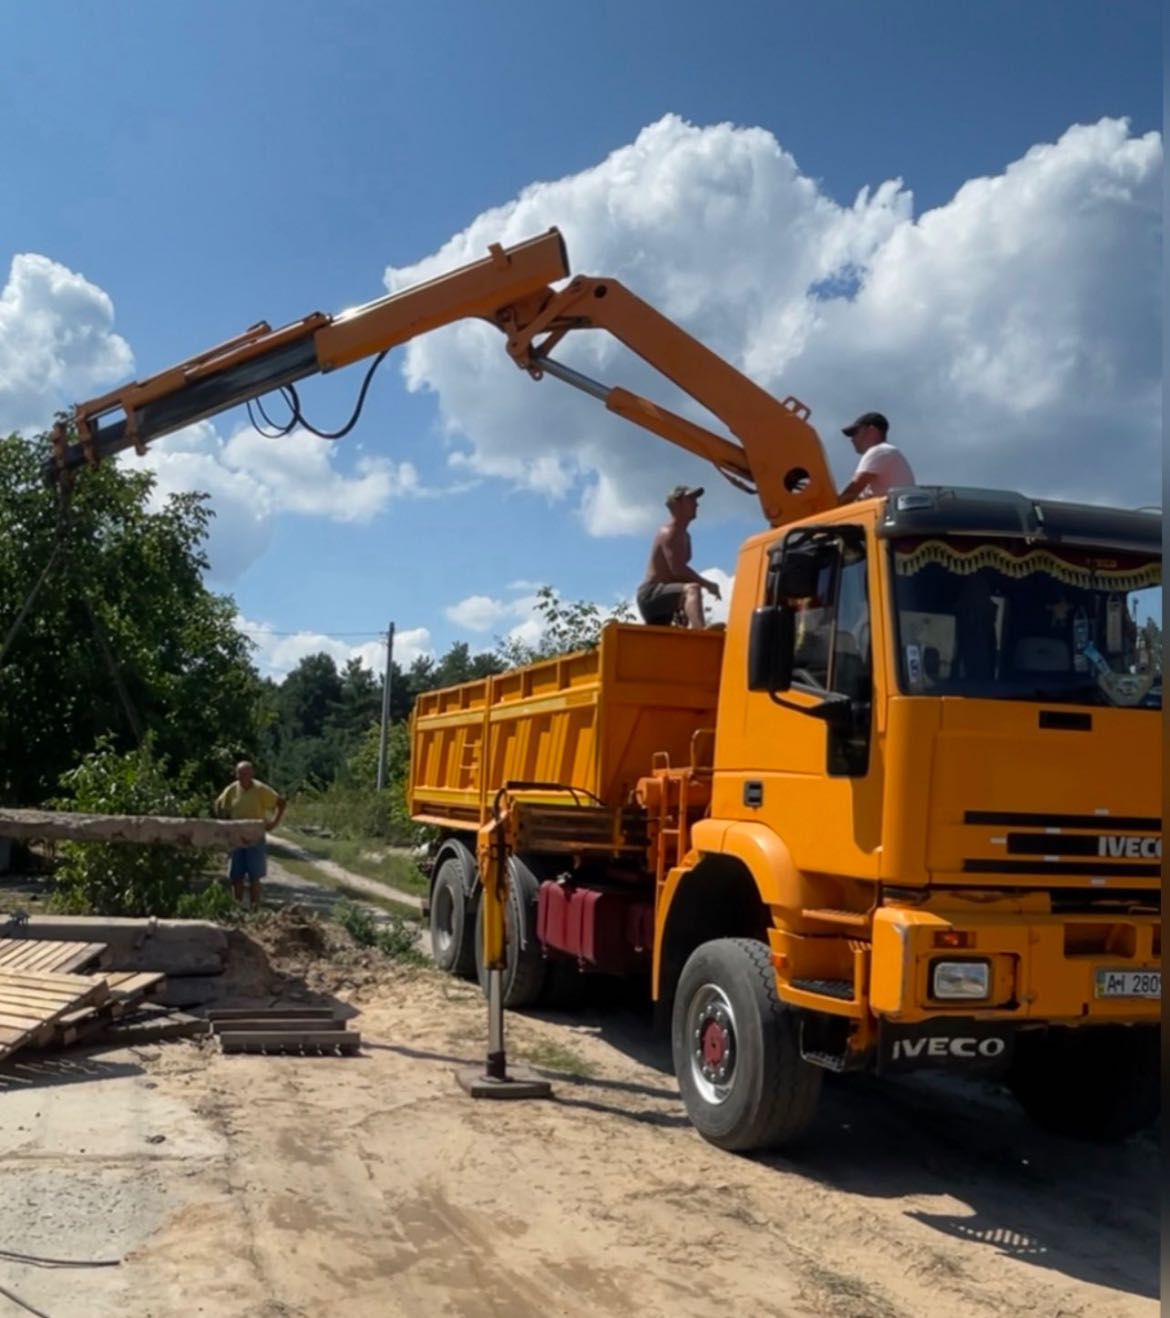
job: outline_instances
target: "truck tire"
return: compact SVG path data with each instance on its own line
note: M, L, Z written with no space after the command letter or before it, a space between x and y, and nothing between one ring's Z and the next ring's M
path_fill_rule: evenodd
M449 974L469 978L475 973L476 955L474 943L475 929L472 906L466 894L463 878L463 865L457 856L448 856L439 866L431 892L429 917L432 953L436 966Z
M725 938L703 943L689 956L678 982L672 1018L672 1049L676 1075L689 1118L704 1139L725 1150L745 1153L794 1143L814 1120L823 1072L802 1058L795 1014L778 999L769 947L754 939Z
M1021 1037L1007 1080L1008 1087L1033 1122L1058 1135L1099 1143L1117 1143L1154 1123L1160 1112L1160 1033L1157 1026L1085 1026L1077 1028L1052 1028Z
M542 996L548 967L536 935L537 904L539 885L534 875L522 862L513 857L509 861L508 896L506 907L506 968L504 972L502 990L504 1008L513 1009L536 1004ZM485 997L487 993L487 976L483 963L483 898L478 903L475 927L475 944L476 972Z

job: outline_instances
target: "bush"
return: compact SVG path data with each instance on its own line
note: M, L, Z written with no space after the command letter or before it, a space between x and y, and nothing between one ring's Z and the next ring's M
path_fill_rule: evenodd
M50 905L59 912L127 916L205 916L218 909L227 894L219 884L197 894L193 889L212 863L214 853L162 845L63 843L55 878L58 889ZM119 754L108 737L101 737L94 750L60 779L63 795L50 803L53 808L80 812L190 816L200 813L201 802L187 794L184 783L170 778L165 759L156 756L149 736L140 749Z
M377 939L378 926L372 915L368 910L349 901L341 901L335 909L335 918L356 942L364 946L373 946Z
M360 945L376 948L390 959L408 964L422 964L425 959L417 947L417 926L397 914L388 915L386 923L380 924L368 910L349 901L341 901L335 909L335 918Z

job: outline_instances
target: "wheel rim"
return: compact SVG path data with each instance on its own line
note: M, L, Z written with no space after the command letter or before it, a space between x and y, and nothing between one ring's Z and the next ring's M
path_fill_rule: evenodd
M454 942L454 900L450 886L444 883L440 885L435 895L434 910L434 933L437 950L445 955L450 951Z
M737 1037L734 1010L724 991L715 984L704 984L692 996L687 1015L687 1037L691 1076L696 1089L705 1102L715 1105L723 1103L731 1095L736 1079Z

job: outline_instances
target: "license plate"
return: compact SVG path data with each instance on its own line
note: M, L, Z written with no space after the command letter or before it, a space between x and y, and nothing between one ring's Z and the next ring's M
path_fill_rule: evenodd
M1096 973L1095 992L1097 998L1132 998L1161 999L1161 976L1159 971L1141 971L1098 969Z

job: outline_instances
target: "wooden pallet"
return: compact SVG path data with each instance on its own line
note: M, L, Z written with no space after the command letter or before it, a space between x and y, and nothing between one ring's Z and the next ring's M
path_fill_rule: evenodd
M0 970L0 1058L5 1058L21 1047L47 1037L61 1017L80 1008L105 1002L109 998L110 990L105 978L47 973L36 974Z
M66 1013L44 1032L39 1041L43 1046L56 1047L67 1046L105 1033L110 1025L135 1011L147 996L156 993L165 982L165 973L131 973L113 972L103 976L110 990L107 998L98 1005L88 1005Z
M22 938L0 938L0 971L31 973L39 972L65 974L83 971L97 961L106 949L106 944L98 942L56 941Z

